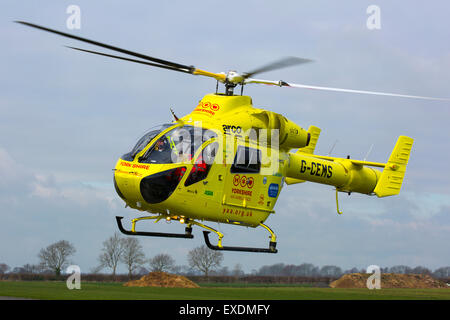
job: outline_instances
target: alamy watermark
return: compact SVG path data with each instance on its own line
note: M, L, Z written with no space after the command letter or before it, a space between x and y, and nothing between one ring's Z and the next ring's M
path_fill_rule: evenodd
M375 5L371 5L367 7L366 12L369 16L366 21L366 25L369 30L380 30L381 28L381 10L379 6Z
M69 30L80 29L81 29L81 10L79 6L77 5L69 5L66 10L66 13L70 15L69 16L66 20L66 26Z
M81 270L79 266L77 265L71 265L66 269L66 273L71 275L67 278L66 285L69 290L77 289L81 289Z
M377 289L381 289L381 274L380 267L376 265L371 265L367 267L367 273L373 273L367 280L366 285L369 290Z

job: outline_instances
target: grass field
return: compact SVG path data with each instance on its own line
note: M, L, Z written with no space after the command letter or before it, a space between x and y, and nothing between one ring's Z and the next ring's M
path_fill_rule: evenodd
M222 300L234 299L239 300L320 300L414 300L450 300L450 289L383 289L379 290L357 289L343 289L279 286L232 286L215 287L206 284L199 288L191 289L146 287L148 288L123 287L121 283L96 283L82 282L80 290L68 290L65 282L37 281L0 281L0 296L19 297L36 299L67 300L117 300L139 300L143 299L158 300L209 300L213 299Z

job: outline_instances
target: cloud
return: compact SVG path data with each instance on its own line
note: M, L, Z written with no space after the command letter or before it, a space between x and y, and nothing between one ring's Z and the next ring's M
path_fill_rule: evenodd
M337 214L334 206L331 189L328 197L326 193L316 193L314 197L310 192L303 193L301 186L294 187L283 194L277 207L277 214L281 215L285 212L289 212L289 216L282 221L284 236L288 235L288 239L284 239L280 246L288 246L287 250L291 253L295 251L293 244L297 246L298 256L304 261L313 261L317 264L331 263L345 268L354 266L366 267L370 264L389 266L402 263L410 265L421 264L433 268L448 264L447 258L437 252L445 252L449 235L450 228L448 207L441 207L439 211L430 213L420 211L421 203L420 197L415 199L399 196L388 199L380 199L365 197L349 197L341 208L344 212L341 216ZM388 200L375 210L370 206L375 201L382 202ZM327 198L326 204L322 201ZM294 220L295 214L299 217ZM367 210L361 210L364 206Z
M27 168L12 158L12 157L5 149L0 147L0 201L5 203L12 201L17 202L26 200L35 201L47 201L55 203L60 203L64 202L66 206L79 206L86 207L95 203L102 202L106 203L109 209L114 209L118 207L115 201L116 197L111 192L111 188L106 188L101 184L96 184L103 186L103 188L93 187L91 183L85 183L81 181L64 181L64 178L59 178L52 174L39 173Z
M68 240L74 243L77 248L77 263L84 266L85 271L95 263L96 251L91 249L101 245L102 239L107 237L114 228L114 214L119 215L123 206L122 201L116 196L113 186L93 187L91 183L74 180L67 180L59 176L34 172L31 168L26 168L14 159L5 148L0 148L0 203L2 207L0 214L1 221L0 230L0 239L2 254L5 263L17 266L27 263L36 263L37 254L41 248L62 239ZM14 242L14 246L7 245Z

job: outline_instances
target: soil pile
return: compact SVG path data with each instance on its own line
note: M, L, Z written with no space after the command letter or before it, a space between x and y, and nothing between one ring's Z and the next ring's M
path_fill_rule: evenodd
M433 278L429 275L409 274L399 274L387 273L385 274L381 274L381 289L386 288L413 288L417 289L436 288L448 288L446 283ZM353 273L344 275L340 278L330 284L330 288L367 288L367 280L372 274Z
M166 287L189 288L198 288L199 286L195 283L183 276L176 275L163 272L150 272L149 274L144 276L140 279L131 281L124 283L124 286L137 287Z

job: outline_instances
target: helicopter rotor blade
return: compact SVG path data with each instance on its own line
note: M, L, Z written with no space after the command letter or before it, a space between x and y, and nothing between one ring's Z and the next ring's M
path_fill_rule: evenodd
M193 73L195 67L179 64L174 62L161 59L135 52L113 46L96 41L59 31L24 21L14 21L18 23L45 31L69 38L77 40L108 49L143 59L180 69L184 69L190 73Z
M255 83L271 85L274 85L282 87L288 87L309 89L326 91L343 92L348 93L367 94L372 95L387 96L408 98L429 100L450 101L450 98L442 98L422 96L410 95L392 93L371 91L361 90L348 89L328 87L316 86L300 84L288 83L281 80L279 81L265 80L249 78L245 80L245 84Z
M219 81L224 82L227 76L223 73L214 73L195 68L194 66L189 66L158 58L153 57L117 47L107 44L81 37L71 34L52 29L24 21L14 21L14 22L38 29L87 43L98 46L142 59L157 63L158 64L147 63L147 65L188 73L196 75L211 77ZM107 54L78 48L70 47L73 49L114 58L144 64L146 64L141 61Z
M303 58L293 57L286 57L281 59L265 65L251 71L243 74L244 79L248 78L256 74L284 68L296 65L301 64L312 62L314 61L312 60Z
M85 49L75 47L67 46L65 47L79 51L80 51L94 54L113 58L128 61L137 63L147 65L154 67L157 67L166 69L185 73L191 73L188 71L183 69L177 68L170 66L153 63L152 63L145 61L118 56L104 53Z

